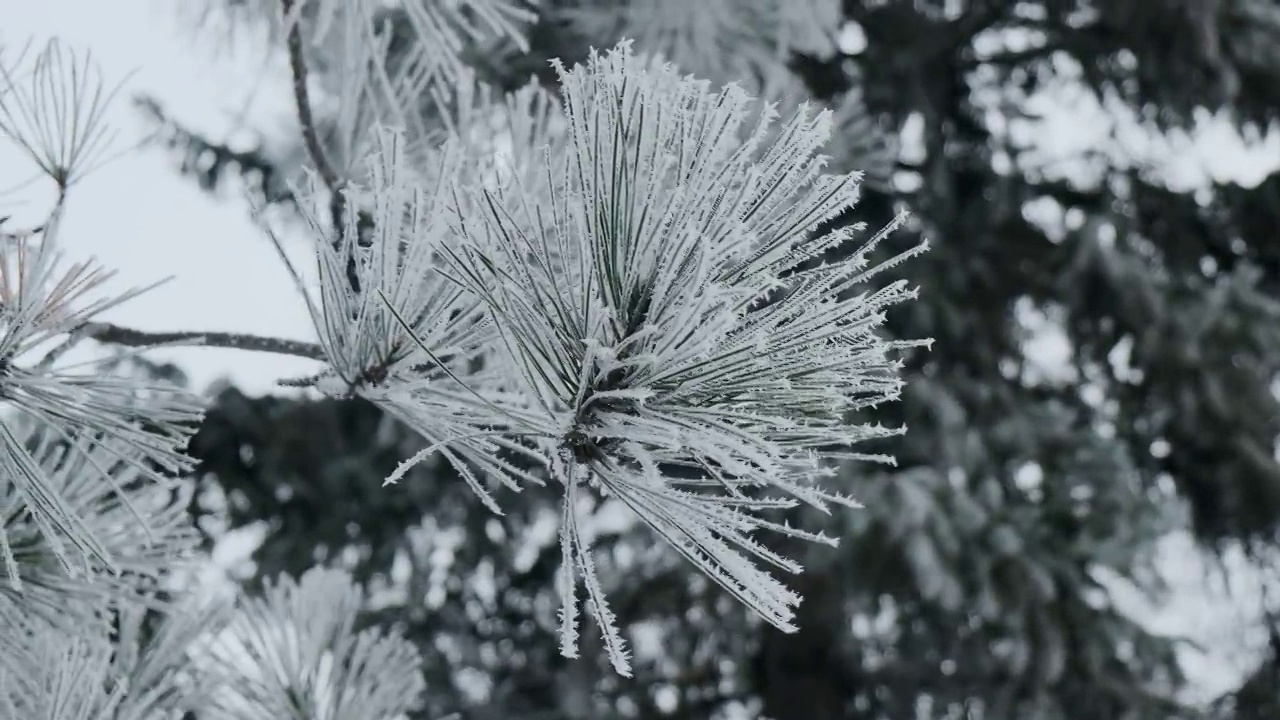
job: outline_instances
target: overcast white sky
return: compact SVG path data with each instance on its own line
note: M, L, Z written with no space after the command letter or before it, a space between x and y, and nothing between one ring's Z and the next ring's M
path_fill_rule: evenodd
M62 240L71 259L95 256L106 266L117 270L116 287L148 284L166 276L176 276L169 283L108 314L104 319L148 330L227 330L309 339L313 337L303 303L294 290L271 243L252 226L238 197L219 202L176 172L174 157L159 147L126 154L101 169L72 190ZM41 42L54 34L78 49L89 48L110 83L133 73L110 113L122 147L138 140L147 129L129 99L139 91L158 97L175 116L217 136L229 130L265 70L265 91L258 93L251 123L272 128L290 108L287 95L270 91L271 83L283 76L279 64L264 68L258 59L222 57L178 31L172 3L164 0L0 0L0 41L19 48L29 37ZM225 375L250 392L266 392L277 377L303 375L316 366L306 360L237 351L198 348L156 352L158 358L179 360L198 389ZM15 196L0 196L0 214L32 219L45 208L29 191ZM0 148L0 188L8 188L27 177L31 166L9 162L15 155Z
M63 237L68 254L75 260L91 255L118 272L118 287L146 284L172 274L174 281L110 313L106 319L148 330L230 330L305 339L313 337L303 307L271 245L250 223L239 199L216 200L176 173L174 158L160 148L126 154L74 189ZM215 59L211 47L179 32L173 9L183 0L0 0L0 42L16 45L57 35L77 48L90 48L109 80L134 72L111 115L124 143L135 140L146 130L127 99L139 91L158 97L174 116L218 137L232 128L253 95L250 127L273 127L292 117L282 64L245 53ZM1151 623L1162 630L1189 634L1211 645L1209 656L1189 656L1189 669L1207 693L1225 688L1242 669L1230 647L1258 636L1243 627L1231 606L1204 594L1204 569L1184 538L1170 538L1166 563L1179 594L1166 610L1150 613ZM1197 143L1174 153L1151 147L1144 154L1160 156L1188 183L1206 175L1253 184L1280 164L1280 139L1246 148L1221 126L1207 130ZM179 362L199 389L225 376L249 393L263 393L278 377L304 375L315 367L309 361L228 350L182 349L155 354ZM1099 115L1057 113L1039 131L1048 140L1044 151L1053 156L1096 144L1109 128ZM9 152L0 148L0 188L7 188L26 176ZM40 205L15 206L22 196L0 196L0 215L35 218ZM1059 351L1049 335L1042 350L1048 356Z

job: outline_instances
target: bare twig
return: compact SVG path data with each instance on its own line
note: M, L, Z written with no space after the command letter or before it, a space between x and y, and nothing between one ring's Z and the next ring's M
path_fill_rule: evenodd
M276 381L276 385L280 387L299 388L309 388L314 387L322 380L332 375L332 370L312 375L294 378L284 378Z
M301 33L301 17L291 17L298 8L294 0L280 0L287 29L286 43L291 71L294 97L305 148L311 161L324 184L330 192L330 213L335 235L335 247L341 247L347 209L345 196L343 192L345 181L340 177L330 161L321 143L314 119L307 85L308 71L303 52L303 43ZM353 292L357 293L361 291L355 258L349 257L346 270L348 282Z
M325 357L321 347L313 343L238 333L218 332L148 332L105 323L86 323L72 332L69 340L53 350L41 361L42 366L49 363L77 342L84 339L91 339L101 343L132 347L143 347L165 345L183 345L228 348L293 356L323 361Z
M299 121L306 150L319 175L326 186L335 196L340 194L342 182L329 160L320 139L313 116L307 84L308 72L303 53L303 43L301 35L301 19L290 17L296 7L294 0L281 0L285 21L288 26L286 42L292 77L293 92Z

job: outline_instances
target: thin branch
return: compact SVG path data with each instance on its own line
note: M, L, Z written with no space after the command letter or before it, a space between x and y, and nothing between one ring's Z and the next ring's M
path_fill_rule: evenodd
M143 95L135 97L134 104L155 126L155 131L144 138L143 143L159 142L180 150L189 158L211 156L214 162L197 164L184 162L182 172L194 176L206 190L216 188L231 171L232 166L238 167L237 173L251 188L256 183L263 199L268 205L285 204L296 205L299 201L281 178L284 173L273 160L269 159L261 148L243 151L234 150L225 143L216 142L184 125L169 114L153 97Z
M289 29L286 41L292 77L292 84L297 114L307 152L319 175L326 186L335 196L339 195L342 183L340 178L330 162L321 143L314 119L307 84L308 72L303 54L303 43L301 35L301 17L290 18L296 6L294 0L281 0L285 22Z
M301 13L296 17L290 17L298 7L294 0L281 0L285 24L288 29L286 42L292 77L293 92L299 121L306 150L321 179L331 194L330 213L335 235L335 247L341 247L347 209L345 196L342 191L345 184L332 165L321 143L314 119L307 86L308 72L303 52L303 43L301 35ZM361 290L355 256L348 258L346 271L348 282L353 292L358 294Z
M323 372L313 375L294 378L284 378L276 381L276 385L280 387L299 388L308 388L315 387L322 380L333 375L332 370L330 369Z
M228 348L259 352L266 352L323 361L325 356L320 346L313 343L246 334L222 332L148 332L105 323L86 323L72 333L72 341L91 339L101 343L132 347L143 347L163 345L183 345Z

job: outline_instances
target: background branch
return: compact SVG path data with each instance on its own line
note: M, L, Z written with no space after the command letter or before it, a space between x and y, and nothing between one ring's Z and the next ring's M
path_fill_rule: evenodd
M308 72L303 52L303 44L301 34L301 12L293 0L281 0L285 25L288 30L286 41L292 78L293 93L305 148L308 155L317 172L331 194L330 211L334 234L334 246L340 248L345 225L346 199L342 191L344 182L333 167L320 140L313 116L307 84ZM361 289L354 257L349 257L346 268L347 280L353 292L359 293ZM299 10L297 17L291 17L295 10Z
M91 339L101 343L135 347L181 344L196 346L228 348L293 356L323 361L325 357L320 346L313 343L246 334L222 332L150 332L127 328L107 323L87 323L73 333L70 341L52 352L51 356L80 339Z
M294 0L280 0L284 13L284 21L288 29L286 42L292 78L292 88L303 139L307 153L325 185L337 197L341 186L341 180L329 160L321 143L312 112L307 83L308 73L303 53L300 17L290 18L295 9Z

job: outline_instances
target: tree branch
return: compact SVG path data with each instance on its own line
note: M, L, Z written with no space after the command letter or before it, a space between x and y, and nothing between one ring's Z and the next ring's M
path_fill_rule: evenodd
M321 143L312 112L307 84L308 72L303 54L303 44L301 36L301 17L289 18L295 8L295 0L281 0L285 22L289 29L286 42L293 83L292 84L297 113L306 150L320 177L330 191L337 197L341 188L341 180L331 164Z
M286 42L293 83L293 92L299 121L306 150L319 175L331 194L330 213L335 235L334 247L341 248L347 210L345 197L343 193L344 179L340 177L329 160L321 143L312 112L307 85L308 72L303 53L303 44L301 36L301 17L290 17L298 7L294 0L281 0L285 24L288 29ZM354 293L361 292L355 257L348 257L346 272L349 285Z
M325 356L320 346L313 343L246 334L219 332L150 332L127 328L107 323L88 323L73 332L73 339L91 339L101 343L132 347L144 347L169 344L178 344L196 346L228 348L259 352L267 352L323 361Z

